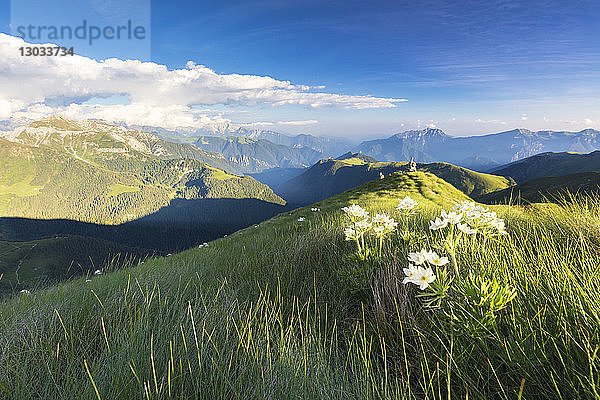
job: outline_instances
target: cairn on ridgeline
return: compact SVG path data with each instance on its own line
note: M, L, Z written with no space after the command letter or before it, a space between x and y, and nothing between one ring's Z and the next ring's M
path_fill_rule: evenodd
M408 164L408 172L416 172L417 170L417 166L416 162L415 162L413 157L411 157L411 159L409 163Z

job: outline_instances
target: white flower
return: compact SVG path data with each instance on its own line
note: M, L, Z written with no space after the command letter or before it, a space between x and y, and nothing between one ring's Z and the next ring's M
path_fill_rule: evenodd
M92 281L90 279L86 279L85 282L88 283Z
M498 230L499 233L503 235L508 235L508 233L506 230L505 223L503 219L498 219L498 218L490 222L490 225Z
M457 223L457 228L464 233L468 235L471 235L477 233L477 229L474 229L470 227L466 224L463 224L459 223L458 225Z
M418 270L415 275L416 275L415 280L415 284L419 285L420 289L424 290L434 281L436 277L431 268L429 267L425 269L421 267L418 267Z
M448 221L444 219L445 220L443 220L438 217L434 220L436 221L430 221L430 229L433 230L437 230L445 228L448 224Z
M364 232L368 230L372 227L372 224L366 219L362 219L364 220L359 221L355 224L355 228L357 231Z
M384 226L375 226L373 229L373 233L378 237L382 237L384 235L386 231Z
M385 223L390 220L390 216L389 218L386 214L376 214L375 217L372 217L372 222L375 223Z
M22 294L30 294L30 291L26 289L24 289L19 292Z
M483 223L488 223L497 219L497 215L496 212L490 211L492 212L486 212L482 214L481 219Z
M475 210L476 206L477 205L473 202L469 202L468 200L461 201L458 205L453 207L454 211L462 213L466 213Z
M409 263L408 268L403 269L404 273L406 276L403 281L403 284L411 283L415 283L416 285L415 279L418 268L414 265Z
M356 240L357 238L357 232L352 228L348 227L344 229L344 233L346 238L346 240Z
M103 273L99 270L96 270L94 273L94 275L100 275Z
M388 231L392 231L396 229L398 225L398 223L393 220L392 218L384 224L385 229Z
M444 220L451 224L455 224L459 223L462 219L463 218L463 214L461 213L457 213L453 211L451 212L447 212L444 210L442 210L441 215Z
M352 218L364 218L368 216L368 212L364 209L356 204L352 204L352 205L347 207L343 207L342 210Z
M426 261L436 266L442 266L448 263L449 261L447 257L439 257L434 251L430 252L426 255Z
M457 205L453 207L453 210L457 212L463 213L467 215L467 218L469 218L469 213L477 212L480 213L479 215L488 211L488 209L483 207L484 206L479 205L474 202L471 202L467 200L461 202Z
M471 211L467 211L465 214L467 219L472 220L477 219L481 217L481 212L477 210L473 210Z
M376 216L372 218L372 222L378 224L382 224L385 229L385 231L390 232L396 229L396 228L398 224L394 219L385 214L377 214Z
M418 205L418 202L417 202L407 195L404 199L399 200L399 203L397 207L398 210L411 210L416 206Z
M311 208L311 211L316 212L320 211L320 208Z
M427 259L429 252L425 250L421 250L420 252L413 252L409 253L408 257L408 261L416 265L420 265L424 263Z
M499 230L505 230L505 224L503 219L499 219L497 218L489 222L489 224L490 226Z
M299 222L304 222L305 221L305 217L300 217L296 220Z
M172 254L170 253L165 256L169 257L173 255Z

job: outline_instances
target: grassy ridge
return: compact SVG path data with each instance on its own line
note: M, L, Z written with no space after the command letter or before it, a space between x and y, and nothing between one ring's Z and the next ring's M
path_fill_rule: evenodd
M508 309L498 313L495 329L467 333L436 310L425 309L416 289L401 284L407 253L427 247L443 253L438 238L427 229L429 219L465 196L449 184L430 174L420 172L396 175L375 181L318 204L319 212L301 208L202 247L95 278L91 282L75 281L0 303L0 389L7 398L294 398L464 398L479 399L515 399L522 386L522 399L597 398L600 313L598 266L599 262L598 203L591 207L545 205L526 209L499 207L495 208L507 220L510 240L462 243L457 258L461 268L454 287L467 284L469 274L492 277L517 289L517 295ZM406 240L397 235L388 240L369 284L358 291L350 291L339 269L351 265L352 244L343 240L344 217L338 209L354 201L374 212L392 209L407 193L420 203L421 212L407 220L411 234Z
M348 153L344 159L337 160L329 159L320 161L300 175L291 179L282 185L279 190L287 201L293 204L308 204L325 199L369 181L398 172L404 172L408 170L407 162L370 162L370 158L363 155ZM515 184L511 178L475 172L464 168L445 163L418 164L418 170L431 173L443 179L465 194L475 197L506 188Z
M594 151L588 154L584 154L569 152L548 152L532 156L506 165L495 169L493 173L499 175L512 177L519 184L535 179L545 177L555 177L578 173L589 172L600 172L600 151Z
M474 198L493 192L507 188L516 183L509 177L495 175L482 173L445 163L432 163L422 165L418 168L423 171L431 173L443 179L464 193Z

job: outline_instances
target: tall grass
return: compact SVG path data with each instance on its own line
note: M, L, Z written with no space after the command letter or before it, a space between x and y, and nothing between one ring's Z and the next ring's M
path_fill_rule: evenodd
M353 243L343 241L341 207L354 200L374 212L392 209L405 187L382 195L349 193L319 204L320 214L301 208L203 247L101 276L69 282L28 296L20 295L0 304L0 393L7 398L88 398L92 399L249 398L566 399L591 399L599 397L600 239L596 230L600 203L570 202L564 205L496 208L507 220L510 240L462 243L456 256L461 276L453 285L463 285L469 275L492 277L517 289L517 297L497 316L496 327L469 331L445 315L462 311L426 308L416 288L401 284L407 253L425 247L444 252L438 239L427 229L428 220L439 212L439 205L426 200L433 194L423 190L411 192L422 204L422 212L406 221L412 233L406 240L399 235L385 242L384 251L367 285L360 290L349 290L339 270L347 266ZM296 222L299 216L307 217L305 222Z

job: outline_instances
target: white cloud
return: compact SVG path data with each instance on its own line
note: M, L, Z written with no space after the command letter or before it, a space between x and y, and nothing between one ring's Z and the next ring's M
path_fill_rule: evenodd
M477 123L490 124L495 124L506 125L507 123L506 121L494 119L492 120L484 120L480 118L478 118L474 121Z
M166 66L154 63L129 60L110 59L97 61L83 56L47 57L22 57L18 47L29 45L21 39L0 33L0 119L9 117L18 112L34 112L32 107L37 107L38 113L44 105L58 111L64 106L68 115L89 118L102 115L132 123L150 125L150 121L161 122L170 126L181 124L198 124L204 117L195 112L192 106L221 104L226 106L239 105L245 106L262 105L302 105L313 108L328 107L348 109L394 108L401 99L334 94L313 91L322 88L299 85L265 76L233 74L219 74L206 67L189 61L184 69L169 70ZM80 104L91 97L109 97L116 95L126 95L131 104L127 106L85 106Z
M527 121L528 119L528 115L526 114L522 114L521 119L523 121Z
M433 129L438 128L438 121L430 120L425 121L419 120L417 120L416 123L418 129L426 128L430 128Z
M320 121L314 120L304 120L302 121L278 121L277 124L281 125L298 126L307 125L316 124Z
M584 121L585 125L591 126L596 124L596 122L594 120L587 118L586 117Z

